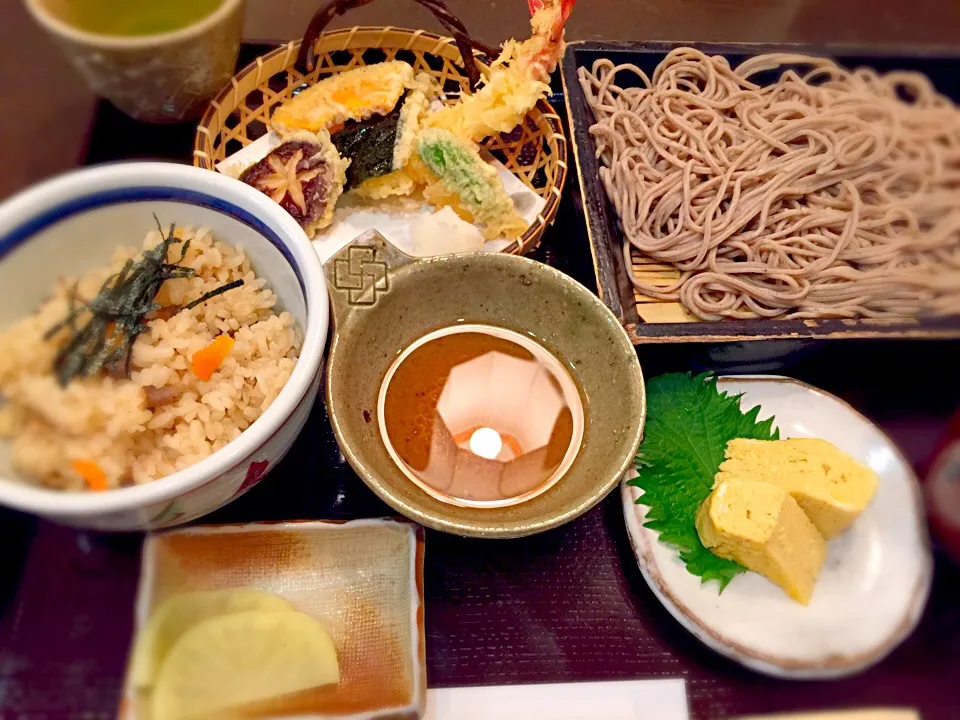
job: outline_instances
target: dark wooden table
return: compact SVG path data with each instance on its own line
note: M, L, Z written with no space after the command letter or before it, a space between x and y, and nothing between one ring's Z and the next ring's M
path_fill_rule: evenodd
M919 708L928 720L960 719L960 570L938 552L933 594L920 628L901 648L870 672L845 681L792 683L763 678L726 661L701 646L670 617L645 586L629 549L617 494L566 527L524 540L491 543L427 532L426 575L428 680L431 687L673 677L685 678L692 717L710 719L750 712L874 705L907 705ZM0 717L106 719L115 713L130 636L141 539L139 535L96 536L0 509ZM960 386L954 375L960 356L958 344L847 342L800 347L782 371L838 394L887 430L917 467L923 466L950 414L960 406ZM322 405L318 404L299 442L267 481L205 521L228 522L293 518L355 518L390 513L341 460ZM96 105L94 121L76 155L84 163L136 157L186 161L193 140L190 126L146 128L130 123L107 106ZM573 182L539 256L588 284L594 284ZM646 375L681 369L738 369L721 347L685 346L640 349ZM714 1L742 16L752 4L758 13L823 4ZM614 29L616 0L582 1L578 13L590 8ZM910 7L953 23L956 5L919 1ZM652 14L670 3L630 4ZM24 179L10 177L9 166L0 173L8 186ZM708 3L675 2L692 11ZM877 14L893 5L881 1Z

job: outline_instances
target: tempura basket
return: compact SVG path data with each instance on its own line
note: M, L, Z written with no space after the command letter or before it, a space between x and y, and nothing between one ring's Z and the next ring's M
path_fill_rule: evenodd
M292 97L297 89L344 70L393 59L408 61L416 70L430 73L441 83L448 97L471 90L471 81L465 69L464 58L470 55L479 75L489 71L488 59L494 51L469 38L462 24L437 0L416 0L429 9L456 38L439 36L429 32L388 27L354 27L328 32L320 32L334 16L371 0L334 0L317 11L302 40L290 42L262 56L240 71L211 103L197 128L193 164L212 171L217 163L268 132L267 122L275 107ZM542 99L527 115L524 122L508 134L488 138L482 145L530 188L546 200L545 207L519 239L504 248L504 253L525 254L536 248L545 230L555 218L567 172L567 145L558 114L548 102Z

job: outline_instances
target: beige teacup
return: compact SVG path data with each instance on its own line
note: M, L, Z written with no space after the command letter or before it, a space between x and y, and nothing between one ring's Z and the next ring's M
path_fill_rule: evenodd
M122 36L89 32L75 27L65 20L65 9L71 0L25 0L28 9L40 25L48 31L92 89L129 116L145 122L166 123L193 119L201 114L209 100L228 82L234 71L241 38L245 0L223 0L216 10L202 19L174 31L151 35Z

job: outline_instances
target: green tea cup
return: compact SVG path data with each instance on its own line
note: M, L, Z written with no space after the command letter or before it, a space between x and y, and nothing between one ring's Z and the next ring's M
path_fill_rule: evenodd
M183 122L198 117L209 102L229 80L234 72L241 39L245 0L221 0L206 14L199 17L186 14L183 26L177 27L177 16L163 0L129 0L121 6L129 17L125 22L109 22L109 18L97 17L87 24L77 12L77 0L25 0L26 6L35 19L49 34L93 91L105 98L126 114L137 120L155 123ZM96 7L96 0L85 0L87 6ZM166 14L147 11L168 8ZM187 12L191 6L178 0ZM102 28L93 32L89 27Z

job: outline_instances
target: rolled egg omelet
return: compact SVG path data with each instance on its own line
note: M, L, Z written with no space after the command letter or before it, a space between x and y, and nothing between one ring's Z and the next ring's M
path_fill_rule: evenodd
M791 495L776 485L748 480L730 479L716 483L710 496L701 504L696 517L696 526L701 541L714 554L734 561L766 577L779 586L793 599L803 604L809 604L815 582L825 559L826 549L824 538Z
M867 505L876 491L878 479L875 473L827 441L817 438L793 438L784 440L733 439L726 446L725 459L715 477L715 484L732 479L753 479L776 485L790 494L824 537L829 540L846 530Z

